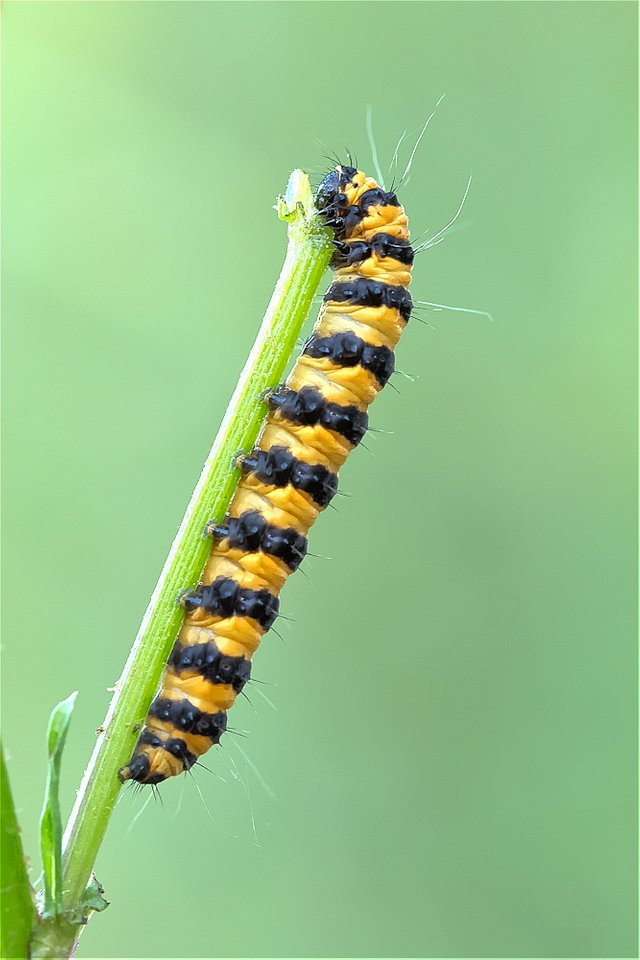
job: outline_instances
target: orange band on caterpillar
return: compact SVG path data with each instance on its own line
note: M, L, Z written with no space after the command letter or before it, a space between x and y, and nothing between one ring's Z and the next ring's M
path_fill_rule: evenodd
M181 599L186 616L130 763L119 771L120 779L153 785L189 769L225 733L228 710L250 677L252 655L277 616L280 589L305 556L308 530L337 491L338 471L368 429L367 409L394 371L394 349L411 314L412 302L408 290L414 253L410 244L407 218L394 193L386 191L362 172L342 164L324 178L316 196L317 207L334 235L333 278L312 333L285 384L273 391L268 398L270 410L255 449L240 460L242 476L224 521L208 530L215 543L198 587Z

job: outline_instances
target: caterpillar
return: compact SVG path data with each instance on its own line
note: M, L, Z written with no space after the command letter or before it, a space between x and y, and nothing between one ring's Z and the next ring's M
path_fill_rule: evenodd
M242 476L225 518L206 529L214 544L197 588L181 597L185 617L163 677L160 691L151 706L130 762L118 772L121 781L155 784L190 769L199 757L220 741L227 725L227 712L250 677L252 655L278 615L280 590L305 557L309 529L337 492L339 469L368 430L367 409L394 372L394 350L413 308L408 290L414 253L409 240L408 219L395 194L352 166L339 165L323 178L316 195L316 206L333 235L332 278L312 333L285 383L273 390L267 398L269 411L254 450L238 459Z

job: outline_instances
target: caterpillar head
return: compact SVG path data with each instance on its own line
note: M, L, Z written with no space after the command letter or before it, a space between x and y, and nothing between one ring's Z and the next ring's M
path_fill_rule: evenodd
M345 209L348 204L347 196L344 191L348 184L350 184L358 172L354 167L340 165L326 175L320 183L316 196L316 205L320 211L332 214L341 209Z
M326 223L339 238L344 234L344 218L349 204L344 189L346 185L357 172L353 167L339 166L324 177L319 186L315 200L316 205Z

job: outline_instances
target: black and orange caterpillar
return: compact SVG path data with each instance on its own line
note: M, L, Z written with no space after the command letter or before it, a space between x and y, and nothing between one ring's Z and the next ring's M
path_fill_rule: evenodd
M396 196L353 167L341 165L324 177L316 197L316 206L334 235L333 277L313 331L286 382L268 396L270 410L254 451L238 460L243 474L224 521L207 529L215 543L198 587L182 597L185 619L164 674L161 690L152 704L132 759L119 773L120 779L154 785L191 768L198 758L219 741L227 726L227 711L250 677L251 657L278 614L280 589L305 556L308 530L336 493L339 469L368 429L367 409L394 372L394 349L413 309L408 289L414 253L409 240L408 219Z

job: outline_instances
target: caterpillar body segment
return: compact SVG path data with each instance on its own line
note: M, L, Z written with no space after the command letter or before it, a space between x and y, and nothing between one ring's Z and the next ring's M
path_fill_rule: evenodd
M340 165L324 177L316 197L317 208L334 235L333 277L314 328L286 382L266 396L269 411L255 449L239 459L242 475L225 519L208 527L213 546L198 587L180 598L186 615L163 677L161 689L152 704L131 760L119 773L120 779L153 785L191 768L198 758L220 741L227 725L227 712L250 678L252 655L278 615L280 590L305 557L309 529L337 492L339 469L368 430L368 408L394 371L394 350L410 316L412 303L408 290L414 253L410 241L407 217L394 192L385 191L374 179L350 166Z

